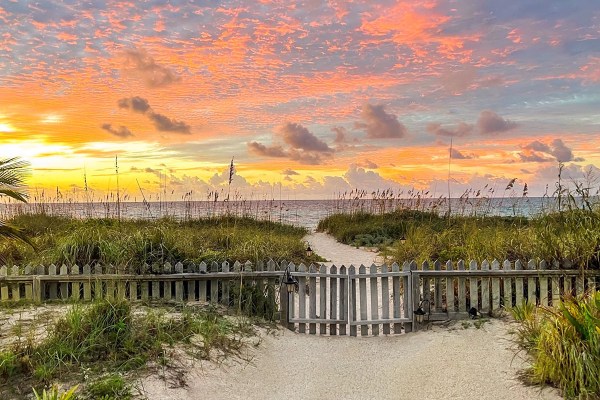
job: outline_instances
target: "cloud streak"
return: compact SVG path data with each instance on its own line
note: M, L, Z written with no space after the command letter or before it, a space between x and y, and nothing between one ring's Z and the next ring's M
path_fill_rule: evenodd
M146 115L158 131L167 132L172 132L184 134L191 134L191 126L183 121L179 121L153 111L147 99L142 98L138 96L120 99L117 103L120 108L127 109L137 113Z

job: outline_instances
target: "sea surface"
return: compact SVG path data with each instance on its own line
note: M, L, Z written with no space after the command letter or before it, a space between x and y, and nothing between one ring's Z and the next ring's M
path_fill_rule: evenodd
M229 214L286 223L307 228L313 232L321 219L336 213L354 213L358 212L381 213L399 209L409 209L436 212L443 215L447 213L449 208L452 215L479 216L524 216L529 217L557 210L558 206L556 199L545 197L522 197L518 198L495 198L451 199L449 206L446 199L419 198L415 199L392 199L294 200L259 200L220 202L200 201L138 202L72 202L34 203L24 204L20 203L0 204L0 216L6 218L25 213L42 213L80 218L109 218L150 219L169 217L182 220L187 219L208 217ZM561 206L566 209L566 205Z

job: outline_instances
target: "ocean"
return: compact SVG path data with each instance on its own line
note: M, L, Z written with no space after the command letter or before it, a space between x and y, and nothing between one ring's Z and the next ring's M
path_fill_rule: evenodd
M414 199L374 199L310 200L277 200L221 201L216 202L204 201L134 202L93 202L89 203L77 202L33 203L9 203L0 205L0 216L5 219L22 213L42 213L79 218L106 218L153 219L167 217L178 219L202 218L227 214L243 216L306 227L311 231L315 230L320 220L335 213L354 213L358 212L383 213L398 209L409 209L435 212L446 215L448 208L447 199L416 198ZM453 215L484 216L522 216L529 217L552 211L557 209L557 199L545 197L521 197L517 198L495 198L451 199L450 210Z

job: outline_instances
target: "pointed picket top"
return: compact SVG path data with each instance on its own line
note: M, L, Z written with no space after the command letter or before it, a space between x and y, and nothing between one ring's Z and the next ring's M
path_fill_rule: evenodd
M421 265L423 271L430 270L428 261L423 261Z
M0 267L0 276L7 276L8 274L8 269L6 265L2 265L4 266Z
M36 274L41 275L45 275L46 273L46 269L44 265L40 265L36 267Z
M347 268L343 265L342 265L339 270L339 274L341 275L345 275L347 271Z
M218 272L219 270L219 264L215 261L213 261L210 266L210 272Z
M288 262L286 260L282 260L279 265L279 267L278 269L276 265L276 270L283 271L286 269Z
M59 274L62 275L68 275L68 269L66 265L64 264L63 263L59 270Z
M183 273L184 267L184 266L181 262L177 262L175 266L175 272L178 273Z
M24 274L27 275L31 275L33 270L33 269L31 265L27 265L24 270Z
M235 264L234 262L233 268L234 272L240 272L242 267L242 265L239 261L235 261Z
M547 270L548 268L548 262L547 264L546 260L541 260L539 266L539 268L543 270Z
M244 272L251 272L252 270L252 264L248 259L244 265Z
M514 269L517 270L523 270L523 266L520 260L516 260L514 265Z
M560 268L559 261L555 259L554 259L552 263L552 269L558 270Z
M377 272L378 267L374 264L372 264L369 271L372 274L376 274Z
M83 274L86 275L91 275L91 268L89 264L85 264L83 268Z
M348 268L348 275L356 275L356 270L353 264L351 264Z
M226 262L223 262L221 266L222 266L222 272L229 272L230 270L230 266L229 262L225 261Z
M572 264L571 260L567 259L563 261L564 270L565 269L569 270L572 269Z
M337 274L337 267L334 265L333 264L330 268L330 273L333 274Z
M15 276L18 275L19 275L19 266L15 265L12 268L12 270L11 274Z
M446 263L446 270L449 271L453 270L453 264L451 260L448 260Z
M78 265L76 264L71 267L71 274L76 275L78 275L80 273L80 269Z
M484 259L481 265L481 270L488 270L490 269L490 265L488 261L486 260L488 259Z
M410 263L406 261L404 261L402 266L402 270L405 271L409 271L410 269Z
M394 271L394 267L396 267L396 268L399 272L399 264L396 262L394 262L391 267L392 267L392 271Z
M362 263L359 268L359 274L366 274L366 268Z
M417 268L417 264L415 260L412 260L409 265L410 266L410 270L416 270Z
M458 260L457 265L457 269L460 270L465 270L465 267L464 260L460 259L462 260Z
M196 264L192 262L190 262L187 266L186 270L190 273L196 273L198 271L197 268Z
M55 264L51 264L48 269L49 271L49 275L56 275L57 273L57 268Z
M503 270L512 270L512 264L507 258L503 263Z
M376 264L374 263L372 263L370 267L371 268L369 269L378 268Z
M383 273L387 273L388 271L388 266L386 264L382 264L381 268L381 272Z
M199 265L199 272L204 274L207 273L207 265L203 260Z
M471 260L469 264L469 270L477 270L478 268L477 262L475 260Z
M271 259L269 259L269 261L267 263L267 270L270 271L275 271L277 266L278 266L276 262Z
M168 262L167 261L164 265L164 273L167 274L171 274L172 272L172 265Z
M536 268L536 264L535 260L529 260L527 265L527 269L530 270L535 270Z
M287 267L287 269L288 267L290 272L294 272L296 269L296 267L294 263L292 262L290 262Z
M321 264L319 268L319 273L324 274L328 273L327 272L327 267L323 264ZM323 283L322 283L323 285L325 284ZM325 279L324 277L323 279Z
M311 273L315 273L317 272L317 268L316 268L315 264L311 263L309 267L309 272Z
M99 264L95 264L93 270L94 270L94 274L102 274L103 270L102 266ZM50 271L49 269L49 273L50 275Z
M441 263L438 258L437 260L435 260L433 264L434 270L441 270Z
M500 268L500 264L498 260L496 259L494 259L491 266L492 270L499 270Z
M298 271L301 272L306 272L307 269L304 263L301 263L298 268Z

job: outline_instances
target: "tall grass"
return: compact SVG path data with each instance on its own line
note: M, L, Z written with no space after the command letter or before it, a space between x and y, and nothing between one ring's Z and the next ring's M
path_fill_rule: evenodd
M250 218L227 216L185 221L166 218L155 220L125 220L107 219L77 219L44 215L24 215L16 216L11 222L20 227L29 235L37 250L17 243L0 242L0 250L10 264L77 264L81 266L97 264L121 266L141 270L145 264L152 265L156 263L194 263L215 261L234 260L255 262L270 258L279 261L283 259L297 262L306 258L302 238L306 233L306 229L267 221L259 221Z
M522 323L517 336L533 356L533 360L529 375L532 381L538 383L549 383L561 389L567 398L600 398L600 291L580 297L566 299L556 308L532 308L524 311L523 307L518 307L512 312L516 319Z
M319 222L318 230L327 231L343 243L355 245L377 246L395 261L400 262L414 259L420 261L470 259L526 260L533 259L550 261L555 260L562 261L569 260L573 265L583 268L600 268L600 210L591 209L574 209L530 218L489 216L485 217L467 216L456 216L446 219L436 213L419 211L401 210L379 215L362 213L333 215ZM406 239L405 244L398 240L402 237Z

